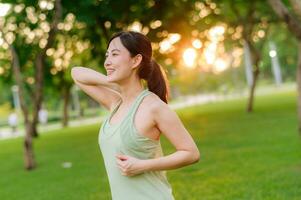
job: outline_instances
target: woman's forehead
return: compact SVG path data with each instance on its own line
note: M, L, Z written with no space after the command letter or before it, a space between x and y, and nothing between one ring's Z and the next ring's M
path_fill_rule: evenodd
M108 51L112 51L117 49L117 50L121 51L125 50L125 47L123 46L119 37L115 38L110 42L108 49Z

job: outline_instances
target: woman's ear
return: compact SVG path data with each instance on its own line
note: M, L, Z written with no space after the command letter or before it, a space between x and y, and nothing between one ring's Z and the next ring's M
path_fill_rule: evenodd
M132 68L135 68L139 66L142 61L142 57L143 58L141 54L137 54L132 60L132 65L133 63Z

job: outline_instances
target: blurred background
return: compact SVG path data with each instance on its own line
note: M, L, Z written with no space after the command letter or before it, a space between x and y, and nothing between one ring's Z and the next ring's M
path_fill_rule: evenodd
M144 33L152 42L154 58L164 69L170 82L171 96L169 106L176 110L184 124L195 140L201 152L201 159L198 164L167 172L176 199L301 199L301 146L300 142L301 124L301 33L301 0L269 0L265 1L221 0L80 0L73 1L59 0L0 0L0 190L0 199L110 199L109 186L98 145L97 136L103 118L108 112L76 87L71 78L70 71L73 66L86 66L106 74L103 64L108 41L113 34L122 30L132 30ZM176 149L163 137L161 141L165 154L171 153Z

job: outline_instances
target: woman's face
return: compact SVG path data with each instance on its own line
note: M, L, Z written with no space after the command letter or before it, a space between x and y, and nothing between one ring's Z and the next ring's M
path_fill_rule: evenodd
M122 82L122 80L128 79L132 74L134 70L134 60L135 59L130 56L130 52L123 46L119 37L113 39L110 43L106 53L106 58L104 64L105 68L107 72L107 77L109 82L113 82L118 83Z

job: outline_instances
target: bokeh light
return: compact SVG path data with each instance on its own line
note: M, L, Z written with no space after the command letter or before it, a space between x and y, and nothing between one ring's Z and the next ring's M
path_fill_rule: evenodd
M4 3L6 4L0 3L0 17L1 17L5 16L8 12L10 10L11 6L12 5L8 4Z
M196 50L192 48L188 48L184 51L183 56L184 62L187 67L192 67L194 66L197 55Z

